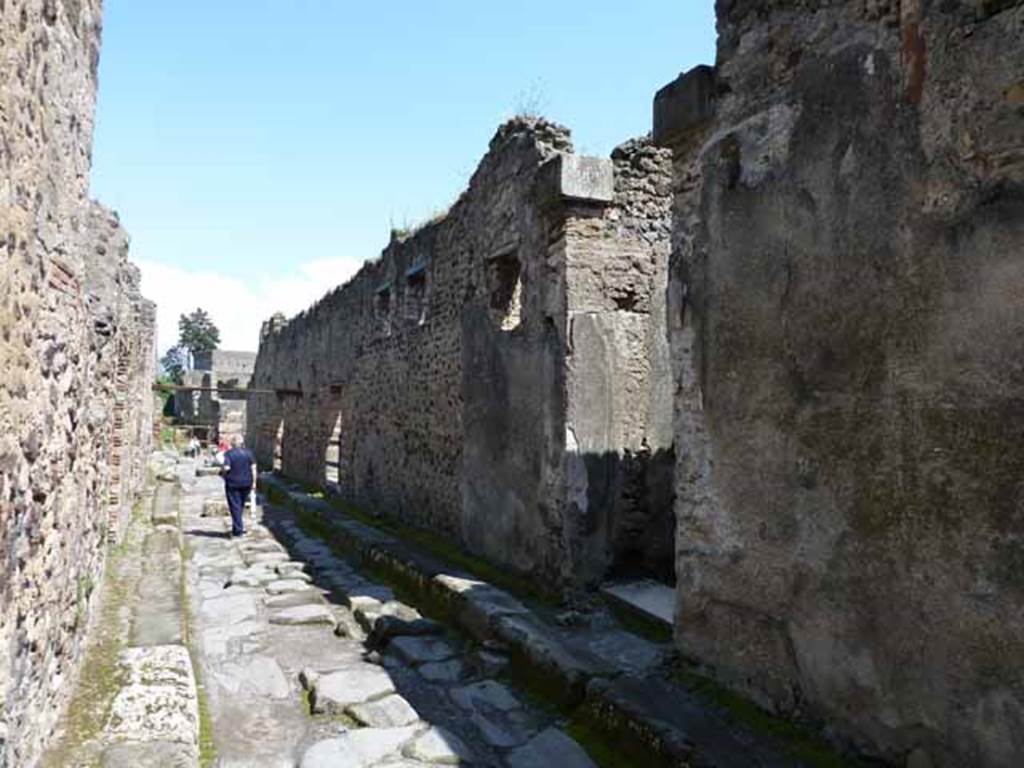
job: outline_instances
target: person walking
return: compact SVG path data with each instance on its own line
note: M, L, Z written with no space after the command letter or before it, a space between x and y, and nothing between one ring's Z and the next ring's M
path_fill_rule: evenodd
M224 463L222 471L225 484L226 497L232 520L232 536L242 536L245 532L243 514L245 505L256 484L257 476L257 466L253 454L245 447L242 436L237 434L231 437L231 449L224 454Z

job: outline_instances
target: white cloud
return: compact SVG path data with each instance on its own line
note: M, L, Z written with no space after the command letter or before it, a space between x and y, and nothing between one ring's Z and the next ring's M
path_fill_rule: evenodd
M178 317L199 307L208 311L221 334L221 349L257 351L261 323L279 310L291 316L308 307L327 292L352 276L362 265L362 260L339 258L313 260L299 264L291 275L270 275L254 274L252 279L243 279L218 273L214 270L193 271L141 259L135 260L142 272L142 293L157 304L157 323L158 347L161 355L178 340Z

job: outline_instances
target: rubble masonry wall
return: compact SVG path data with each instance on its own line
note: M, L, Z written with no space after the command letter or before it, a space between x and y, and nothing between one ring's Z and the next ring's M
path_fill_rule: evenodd
M32 766L51 733L79 664L95 585L99 584L107 541L118 537L141 483L153 429L154 307L139 294L139 273L127 260L128 240L115 215L87 199L101 12L98 0L28 0L0 5L0 382L0 546L4 559L0 597L0 765Z
M568 131L548 122L523 118L510 121L498 131L465 192L448 213L413 233L396 234L382 256L309 310L288 321L279 316L265 324L252 386L281 389L281 395L253 395L249 407L249 436L261 462L314 485L329 485L358 503L445 535L477 555L554 584L598 579L620 560L649 558L663 571L671 571L671 505L668 501L671 435L656 415L671 413L671 392L652 385L651 359L667 361L661 308L668 254L669 167L667 153L647 144L625 145L612 161L573 156ZM659 525L666 535L648 536Z

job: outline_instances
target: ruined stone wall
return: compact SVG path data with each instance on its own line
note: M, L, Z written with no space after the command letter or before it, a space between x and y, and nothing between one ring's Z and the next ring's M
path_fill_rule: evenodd
M611 555L612 512L587 503L586 468L574 502L568 499L566 436L570 391L568 321L567 269L586 260L585 250L626 272L647 270L636 279L634 312L649 317L650 297L667 262L667 188L645 188L615 171L611 162L573 156L567 130L543 121L517 119L500 128L465 193L445 216L414 233L396 236L378 261L365 265L355 278L291 321L275 317L264 328L252 386L284 390L277 396L260 394L249 401L250 439L261 462L310 483L331 486L361 504L452 537L469 550L523 573L543 574L557 583L604 573ZM641 376L629 393L644 402L627 443L572 447L570 454L596 450L634 449L642 466L647 400L654 400ZM595 343L608 342L610 356L622 350L645 357L648 340L642 322L630 327L631 338L614 339L613 305ZM618 492L625 472L600 466L602 484ZM641 163L641 150L623 150L622 168ZM647 147L646 162L668 166L660 151ZM617 232L631 243L619 255L613 252ZM594 373L609 380L614 366L594 364ZM599 544L580 548L579 538L599 537ZM613 436L624 433L616 424L627 410L619 404ZM651 450L667 447L651 438ZM660 228L647 221L660 216ZM625 273L613 283L626 285Z
M670 318L681 394L677 400L678 642L683 652L707 664L723 680L776 708L826 719L834 732L894 761L916 751L915 760L950 766L1014 766L1024 757L1024 447L1020 433L1024 400L1024 2L985 2L720 0L717 72L695 73L672 87L685 103L660 94L656 120L666 143L676 146L677 219Z
M98 583L106 540L117 535L143 475L143 463L152 434L153 306L138 294L138 271L127 262L127 238L114 216L87 198L99 38L100 2L27 1L0 5L0 455L0 539L4 560L0 592L0 765L32 765L51 732L80 660L93 587Z
M670 240L671 154L645 140L629 142L614 150L615 203L599 216L571 215L564 225L567 305L567 476L570 568L584 581L593 582L604 576L653 575L668 581L673 578L675 520L672 513L672 387L667 342L665 297Z
M252 375L257 354L253 352L216 349L207 353L196 354L193 368L212 372L214 381L218 383L228 383L233 381L238 386L246 386Z
M222 391L198 390L180 390L175 393L174 412L179 424L206 428L197 431L201 438L215 440L221 437L228 439L235 433L245 436L247 424L247 395L234 390L247 388L251 381L257 353L252 352L223 350L214 350L207 353L200 353L195 356L194 369L185 372L182 383L186 386L203 388L218 387L230 388Z

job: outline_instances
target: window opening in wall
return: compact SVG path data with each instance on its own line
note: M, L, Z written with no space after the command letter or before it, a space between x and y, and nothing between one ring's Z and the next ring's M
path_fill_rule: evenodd
M517 250L512 250L490 257L488 264L488 289L490 297L490 310L493 321L502 331L511 331L518 327L521 321L522 271Z
M339 413L335 420L327 442L325 453L324 476L325 483L329 486L338 486L340 483L340 453L341 431L341 414Z
M275 472L281 472L283 465L283 450L284 422L282 418L278 424L275 435L273 449L272 467Z
M426 318L426 293L427 285L425 268L419 267L407 271L406 306L406 321L422 326Z
M375 299L375 314L380 331L385 336L390 334L391 330L391 311L392 307L391 294L391 288L390 283L378 288Z

